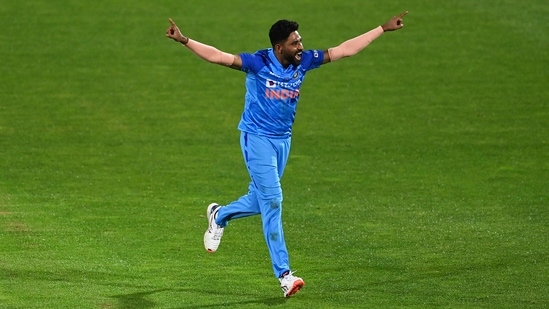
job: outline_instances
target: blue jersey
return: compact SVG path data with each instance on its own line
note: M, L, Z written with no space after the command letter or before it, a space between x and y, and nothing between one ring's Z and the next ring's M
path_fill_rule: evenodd
M313 50L303 51L301 62L298 66L290 65L287 69L283 67L274 54L272 49L260 50L253 54L245 53L240 54L242 61L242 71L246 72L246 90L244 111L238 127L241 131L264 136L285 138L291 136L297 105L300 93L300 87L307 71L319 67L324 59L323 51Z

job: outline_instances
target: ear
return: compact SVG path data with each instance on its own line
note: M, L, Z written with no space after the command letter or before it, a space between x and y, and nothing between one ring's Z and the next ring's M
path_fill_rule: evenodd
M274 47L274 51L277 53L278 53L282 54L283 48L284 47L280 44L276 44Z

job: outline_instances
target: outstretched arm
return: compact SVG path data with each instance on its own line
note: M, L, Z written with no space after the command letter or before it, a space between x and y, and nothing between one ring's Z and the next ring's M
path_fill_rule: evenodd
M236 69L241 69L242 65L242 61L239 55L234 55L221 51L216 48L191 39L183 35L173 20L169 18L170 25L166 31L166 37L170 38L180 43L185 46L198 56L206 61L222 65Z
M403 21L403 17L408 13L407 11L391 18L388 22L354 38L348 40L337 46L324 51L324 63L333 62L342 58L352 56L358 53L386 31L392 31L400 29L404 26Z

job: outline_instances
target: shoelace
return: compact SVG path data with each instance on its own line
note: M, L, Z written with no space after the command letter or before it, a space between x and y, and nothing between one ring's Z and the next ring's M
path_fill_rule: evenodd
M217 225L217 229L215 229L213 237L214 240L219 240L222 236L223 232L223 228L221 226Z
M210 231L210 233L213 229L214 231L213 239L215 240L219 240L222 236L223 232L223 227L220 226L215 223L215 218L217 217L217 213L219 210L219 206L216 210L215 208L214 220L213 224L217 226L217 228L215 229L211 228Z

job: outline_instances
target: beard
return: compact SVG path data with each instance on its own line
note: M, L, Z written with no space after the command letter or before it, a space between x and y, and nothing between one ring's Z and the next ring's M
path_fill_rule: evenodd
M284 55L284 59L288 62L296 66L297 66L301 63L302 57L302 53L301 51L299 52L295 52L290 54L286 54Z

